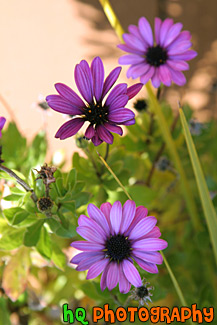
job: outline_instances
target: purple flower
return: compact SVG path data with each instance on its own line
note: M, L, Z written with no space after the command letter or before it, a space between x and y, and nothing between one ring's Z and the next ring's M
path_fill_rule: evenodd
M63 140L76 134L86 121L90 123L86 130L85 135L86 139L91 139L96 147L104 141L109 144L113 144L113 137L112 132L122 135L123 131L119 125L131 125L135 123L135 116L133 112L125 107L129 99L133 98L139 91L142 87L142 84L136 84L128 88L126 83L117 84L105 99L107 94L117 80L121 70L121 67L114 68L104 82L104 69L102 61L98 56L92 61L91 68L85 60L76 65L74 74L77 87L83 98L83 100L69 87L61 83L54 84L59 95L51 95L46 98L49 106L56 111L72 116L72 119L63 124L54 136Z
M161 82L167 86L170 86L172 81L178 85L181 86L186 83L186 79L184 75L181 71L188 70L189 66L186 61L193 59L198 54L194 51L188 49L193 45L190 41L191 35L189 31L181 31L183 25L179 23L174 24L173 20L168 18L162 22L160 18L155 18L155 43L154 41L152 31L149 23L146 18L143 17L139 19L138 26L132 25L128 27L129 34L124 34L123 37L125 44L117 45L120 49L131 54L122 56L119 60L119 63L125 65L131 65L127 72L127 77L135 79L139 77L141 82L145 85L150 78L154 87L158 88Z
M0 117L0 138L2 135L1 130L2 130L6 121L7 120L3 117Z
M90 218L82 214L78 220L79 227L77 229L78 234L88 241L81 241L73 242L71 246L83 252L72 258L71 263L79 265L75 268L79 271L88 270L87 279L93 279L102 273L101 282L101 289L104 290L107 286L110 291L119 283L120 292L125 293L129 292L132 283L136 287L142 287L142 281L139 273L137 269L134 265L134 261L142 268L150 273L157 273L158 271L156 264L162 264L162 257L158 250L165 249L168 245L166 241L159 239L161 235L159 228L155 226L157 222L156 218L152 216L147 216L147 209L142 206L136 208L135 201L127 200L122 208L121 202L117 201L112 205L109 203L103 203L99 209L93 204L88 205L87 210Z

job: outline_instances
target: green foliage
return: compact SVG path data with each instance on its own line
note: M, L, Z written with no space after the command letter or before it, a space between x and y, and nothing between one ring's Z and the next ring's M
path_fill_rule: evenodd
M77 251L69 247L71 242L80 238L76 232L78 216L86 213L87 204L91 202L98 206L107 201L113 203L119 199L123 205L127 199L126 194L101 162L97 153L106 158L108 164L138 206L143 205L149 209L149 214L156 217L164 239L169 242L165 255L189 305L196 302L200 308L213 305L217 298L213 288L216 284L216 274L214 260L210 247L209 233L204 222L204 216L200 200L197 194L197 185L194 178L191 162L184 144L184 137L181 122L177 120L172 135L176 149L179 155L188 180L189 187L198 209L197 217L202 227L197 233L193 228L183 195L180 189L180 175L173 161L169 159L169 152L166 147L160 156L166 156L170 163L169 168L162 170L158 167L156 158L164 142L156 116L150 109L138 114L135 125L126 127L127 131L123 137L116 135L107 155L107 147L105 143L96 148L93 144L85 140L85 144L79 152L75 152L72 157L72 167L66 173L61 166L54 172L55 181L49 185L48 193L45 185L35 169L39 170L44 163L47 148L46 135L42 132L37 135L29 145L14 124L10 124L2 138L4 165L11 169L33 189L38 199L48 196L53 203L52 209L43 212L39 210L30 192L26 192L12 177L1 171L0 175L5 181L10 193L2 199L2 207L0 211L0 257L3 261L0 265L0 273L5 293L0 299L0 321L10 325L9 314L14 312L20 315L26 314L30 325L35 321L41 323L41 315L45 315L50 322L49 313L53 313L52 305L58 310L64 301L74 306L85 306L90 317L91 307L95 305L102 306L107 302L114 310L118 304L124 305L130 295L121 295L117 286L110 293L107 289L101 292L99 278L89 281L85 280L86 272L77 272L68 262ZM217 211L217 185L216 162L217 153L216 144L217 130L215 121L211 121L205 126L200 134L192 136L205 174L208 188L212 195L213 205ZM153 295L153 305L180 305L178 297L164 264L159 267L159 274L150 274L138 267L140 275L145 278L154 286ZM174 123L174 115L168 103L162 103L162 111L170 129ZM192 117L192 110L185 105L185 114L188 123ZM133 299L127 302L132 306L139 306ZM52 324L60 324L59 314ZM4 187L0 185L0 196L2 197Z

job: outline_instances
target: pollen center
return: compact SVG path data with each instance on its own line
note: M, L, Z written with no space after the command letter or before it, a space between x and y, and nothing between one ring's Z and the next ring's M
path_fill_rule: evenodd
M151 47L148 48L146 55L146 60L149 64L153 66L158 67L166 62L168 58L167 51L160 46L158 44L157 46Z
M103 107L102 105L97 103L98 104L92 104L89 106L85 108L85 114L86 120L90 122L93 126L94 124L98 125L102 124L108 120L107 118L108 112L108 111L107 107Z
M117 261L119 262L128 257L129 255L130 257L130 247L131 249L130 241L123 235L118 234L118 235L111 236L107 241L106 244L107 254L111 260L112 259L113 261Z

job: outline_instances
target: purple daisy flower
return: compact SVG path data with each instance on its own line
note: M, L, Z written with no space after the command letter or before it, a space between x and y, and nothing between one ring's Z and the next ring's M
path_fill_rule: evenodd
M189 31L181 31L183 25L179 23L174 24L173 20L169 18L166 19L162 22L160 18L155 18L155 43L154 41L152 31L149 23L146 18L143 17L139 19L138 26L132 25L128 27L129 34L124 34L123 37L125 44L117 45L120 49L131 54L122 56L119 60L119 63L125 65L131 65L127 72L127 77L135 79L139 77L141 82L145 85L150 78L155 89L159 87L161 82L166 86L170 86L172 81L178 85L181 86L186 83L186 79L184 75L181 71L188 70L189 66L186 61L193 59L198 54L194 51L189 49L192 45L191 40L191 35Z
M7 120L3 117L0 117L0 136L1 138L2 134L1 132L3 128L6 121Z
M142 281L139 273L137 269L134 265L134 261L142 268L150 273L157 273L158 271L156 264L161 264L163 260L161 254L157 251L167 248L167 242L159 238L161 235L159 228L155 226L157 222L156 218L152 216L147 216L147 209L142 206L136 208L135 201L127 200L122 208L121 202L117 201L112 205L109 203L103 203L99 209L93 204L88 205L87 210L90 218L82 214L78 220L79 227L77 229L78 234L85 238L88 241L77 241L72 243L71 246L83 252L72 258L71 263L79 265L75 268L79 271L88 270L87 279L93 279L102 273L101 282L101 289L104 290L107 286L110 291L119 283L120 292L125 293L129 292L132 283L136 287L142 287Z
M113 137L112 132L122 135L123 131L119 125L131 125L135 123L135 115L130 109L124 108L128 101L139 92L143 85L139 83L127 88L127 84L123 83L116 85L105 100L105 97L114 84L117 80L121 70L121 67L114 68L104 82L104 69L102 61L99 57L94 58L90 68L85 59L76 65L74 73L76 85L83 98L82 100L71 88L61 83L54 84L59 95L51 95L46 97L49 106L58 112L70 115L72 119L63 124L54 136L63 140L76 134L86 121L90 123L85 132L85 138L91 139L96 147L104 141L109 144L113 144Z

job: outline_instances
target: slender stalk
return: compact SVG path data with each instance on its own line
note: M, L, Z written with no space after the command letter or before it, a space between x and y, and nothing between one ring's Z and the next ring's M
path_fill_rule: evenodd
M173 272L172 271L171 267L170 267L168 262L162 251L161 250L161 254L163 258L165 264L174 286L177 294L181 302L182 306L187 306L187 304L184 297L180 287ZM122 189L126 195L130 200L134 200L132 198L126 190L123 185L113 171L106 162L101 155L97 152L97 155L98 153L100 159L115 179ZM193 325L193 324L190 319L189 322L189 323Z
M4 171L5 172L12 177L16 179L17 183L19 183L27 192L31 192L32 193L31 197L35 203L38 199L35 193L34 194L34 190L30 188L26 182L24 181L17 175L11 170L8 168L4 166L0 165L0 170Z
M150 101L152 105L153 110L157 117L159 122L160 128L166 144L168 148L176 166L178 173L179 171L183 195L185 198L187 207L195 230L200 230L201 228L197 215L197 211L195 203L190 189L188 183L186 175L180 159L175 146L174 142L169 130L166 120L162 111L160 105L153 92L149 83L147 83L146 88L149 95ZM124 31L109 1L110 0L99 0L108 19L111 25L115 31L119 38L122 43L123 39L122 35Z

